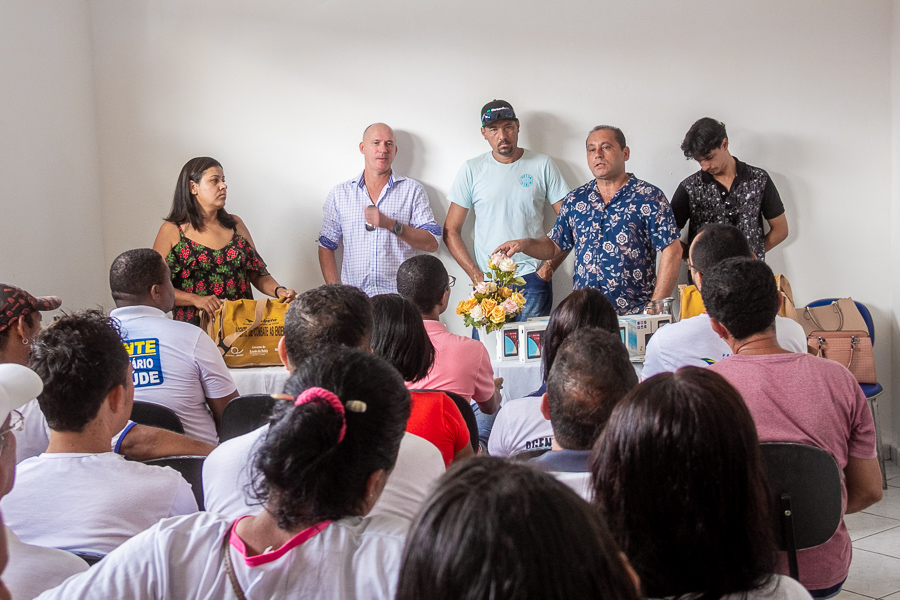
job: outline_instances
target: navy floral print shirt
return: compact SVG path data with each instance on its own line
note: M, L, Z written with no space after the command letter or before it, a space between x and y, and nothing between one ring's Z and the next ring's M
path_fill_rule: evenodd
M597 190L594 180L571 191L565 198L555 224L548 236L560 249L575 251L574 289L597 287L610 301L620 315L639 313L651 299L656 282L656 253L679 238L679 231L665 194L656 187L631 175L626 183L606 205Z

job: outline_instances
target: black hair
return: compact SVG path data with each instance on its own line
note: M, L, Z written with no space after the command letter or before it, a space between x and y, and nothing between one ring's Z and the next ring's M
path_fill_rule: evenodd
M754 421L739 393L719 374L697 367L684 367L676 372L657 375L640 384L618 403L590 459L596 502L602 508L614 537L641 578L646 598L678 597L688 595L708 600L717 600L724 595L748 591L768 582L777 561L770 515L769 490L762 464Z
M705 117L696 121L687 132L681 145L681 149L686 158L698 161L706 158L728 138L724 123L709 117Z
M50 428L57 431L80 432L96 417L108 393L118 385L127 386L130 360L122 340L117 322L98 310L88 310L60 317L33 339L30 366L43 380L43 390L38 397L38 402Z
M575 331L566 338L558 352L547 382L548 403L550 418L557 443L565 449L578 450L589 450L603 430L616 403L638 384L638 380L627 350L618 335L596 328L590 327Z
M449 274L440 259L429 254L415 256L403 262L399 267L396 278L398 293L412 302L421 313L428 313L441 303L443 295L449 288Z
M423 379L433 367L435 356L435 350L426 330L420 313L410 301L397 294L384 294L372 297L373 324L371 338L371 343L374 353L386 359L398 370L406 382L414 382Z
M160 254L149 248L140 248L123 252L112 263L109 273L109 283L113 299L117 302L144 298L150 294L151 288L155 285L164 284L167 278L167 267L165 261Z
M544 335L542 353L542 366L544 381L547 379L559 347L565 340L567 336L578 329L586 327L597 327L618 335L619 330L618 317L614 307L598 289L589 287L574 291L567 296L552 312Z
M742 231L733 225L718 223L707 223L701 227L694 239L690 251L691 261L694 269L703 274L709 269L728 258L739 257L753 258L753 254L746 237Z
M572 598L602 598L606 600L638 600L638 592L599 512L564 484L528 465L490 457L478 457L454 464L439 481L437 487L412 524L402 559L396 600L484 600L568 600Z
M292 365L297 366L309 356L318 352L324 345L340 345L357 348L368 341L372 327L372 310L368 297L358 288L336 284L328 284L307 291L298 296L289 306L285 316L284 334L285 346L288 359Z
M213 167L223 168L217 160L210 157L197 157L190 160L183 166L176 184L171 210L165 221L178 225L189 223L194 230L203 231L204 227L203 218L197 201L190 189L190 181L199 185L205 171ZM222 226L232 230L236 227L238 221L222 207L217 212L217 219Z
M617 127L609 125L598 125L591 129L586 139L589 139L592 134L598 131L610 131L613 133L616 140L621 149L624 150L627 145L625 136L622 130Z
M291 530L299 524L333 520L363 513L369 477L378 470L390 471L395 464L410 411L410 395L397 371L380 357L351 348L333 346L322 349L294 370L284 389L285 395L298 396L310 387L321 387L335 394L345 407L351 400L365 403L364 412L345 411L346 433L342 441L338 441L343 420L340 413L327 402L318 400L296 406L291 402L278 402L270 420L269 429L254 457L252 492L257 501L265 502L282 530Z
M703 275L701 294L706 310L710 316L724 325L735 339L745 339L753 335L773 328L779 308L779 295L774 275L770 267L762 261L749 258L730 258L713 267Z

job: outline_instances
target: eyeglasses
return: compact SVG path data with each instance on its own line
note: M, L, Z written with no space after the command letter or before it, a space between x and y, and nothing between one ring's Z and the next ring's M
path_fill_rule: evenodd
M692 269L698 273L703 274L702 271L695 266L687 259L682 259L682 260L686 266L690 269Z
M498 108L496 109L490 109L486 111L482 119L482 126L501 120L515 120L516 118L514 111L508 108Z
M449 276L448 288L452 288L455 285L456 281L456 277L451 275L452 276Z

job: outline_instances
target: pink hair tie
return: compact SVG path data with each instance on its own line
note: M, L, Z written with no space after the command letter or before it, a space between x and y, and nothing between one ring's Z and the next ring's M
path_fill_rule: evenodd
M338 439L338 444L344 439L346 431L346 422L344 406L336 394L326 389L319 387L311 387L300 394L294 402L295 406L299 406L315 400L323 400L331 405L340 415L342 420L342 424Z

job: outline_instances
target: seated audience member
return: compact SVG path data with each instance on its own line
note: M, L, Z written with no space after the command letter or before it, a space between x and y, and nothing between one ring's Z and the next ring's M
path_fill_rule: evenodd
M284 391L297 399L278 403L254 460L253 493L267 508L256 515L235 519L206 512L163 521L129 541L83 575L74 577L44 596L45 600L79 598L247 598L393 599L408 522L389 515L366 516L379 497L397 457L409 409L409 395L396 371L381 358L349 348L323 348L295 370Z
M175 470L131 462L109 450L110 439L126 425L134 397L130 361L114 322L97 310L63 316L35 338L32 345L31 365L43 381L43 390L37 399L51 429L47 451L17 464L15 488L0 503L7 525L26 543L68 550L105 554L162 518L195 512L197 504L189 484Z
M165 314L174 308L174 291L168 267L162 257L152 249L134 249L120 254L111 265L109 277L111 292L117 307L109 315L117 319L134 368L135 400L157 404L171 409L179 417L187 436L215 445L218 441L217 433L225 406L238 395L234 382L215 343L202 329L184 322L168 319Z
M3 533L0 545L8 549L7 553L9 560L3 572L3 581L16 599L32 599L42 592L58 585L70 576L88 569L87 563L73 554L59 550L23 544L10 529L0 526ZM39 376L24 366L10 363L0 365L0 465L0 497L7 495L12 490L15 473L15 438L12 433L24 423L19 409L38 395L43 387Z
M335 284L331 284L303 292L291 305L286 313L284 336L279 345L279 354L287 369L292 371L306 360L330 346L344 346L371 352L372 309L369 299L357 288ZM234 517L259 513L263 508L250 494L250 468L254 453L269 429L267 425L249 433L223 443L204 461L203 472L204 502L207 511ZM380 500L373 510L373 514L387 513L411 519L423 502L433 483L445 470L441 455L434 445L417 436L407 433L401 442L399 458Z
M603 511L613 536L640 576L645 598L715 598L725 600L809 600L809 594L794 579L773 575L777 553L770 518L769 490L753 421L739 394L718 374L696 367L685 367L674 373L662 374L638 385L616 405L592 456L591 465L595 489L595 501Z
M641 379L646 379L658 373L674 371L683 366L705 367L731 355L731 348L711 329L709 314L705 313L663 327L651 337L647 345ZM753 257L748 241L740 229L731 225L712 223L703 226L689 248L688 266L695 285L702 292L705 273L724 260L735 257ZM794 320L778 316L775 321L778 340L783 347L793 352L805 353L807 349L807 339L802 326Z
M397 287L399 294L411 301L421 313L426 330L435 350L434 366L426 377L407 384L410 389L435 389L453 392L473 401L473 406L478 422L482 445L486 447L493 419L485 415L494 415L500 407L502 378L494 378L489 354L483 344L479 341L449 333L445 325L440 322L440 315L445 312L449 304L451 280L443 264L437 257L430 255L419 255L402 262L397 274Z
M618 334L594 328L579 329L569 335L557 352L547 383L547 392L543 394L541 410L545 418L551 422L554 435L552 450L530 461L551 474L589 501L592 494L588 461L591 449L605 426L616 403L639 382L628 353Z
M552 312L543 338L542 365L544 383L539 390L524 398L507 401L496 419L489 439L488 450L491 455L504 457L535 450L550 449L553 435L552 425L541 413L542 396L547 390L546 380L550 372L558 349L570 333L586 327L597 327L618 335L618 317L613 306L597 288L584 288L572 292Z
M396 294L385 294L372 297L373 323L371 342L374 353L388 360L400 373L407 382L420 380L426 376L434 363L434 348L424 327L421 315L409 301ZM467 425L459 409L450 397L440 392L411 391L411 412L407 427L407 431L432 443L440 450L446 467L458 460L474 455Z
M627 561L616 546L599 512L558 481L526 465L489 457L478 457L451 468L412 525L404 552L396 600L483 600L569 600L575 598L601 598L605 600L638 600L638 580Z
M731 348L734 355L710 367L730 382L741 394L752 415L760 441L794 442L817 446L832 454L844 475L846 513L859 512L882 498L881 477L876 455L876 438L872 414L857 382L851 373L838 362L802 353L792 353L780 346L773 323L780 303L772 271L764 262L736 257L723 262L705 274L701 294L710 316L711 327ZM829 597L838 593L849 571L852 551L848 532L842 520L835 535L823 545L798 552L800 581L816 597ZM778 572L787 573L787 559L783 556Z
M41 329L41 311L55 310L62 302L54 297L36 298L20 288L6 284L0 284L0 364L10 363L28 366L31 349L31 342ZM110 443L113 450L136 460L146 460L165 456L184 455L206 455L213 449L212 445L161 429L130 423L124 430L116 435ZM19 410L23 416L24 429L13 431L17 441L16 452L17 462L41 454L49 444L50 430L35 398Z

